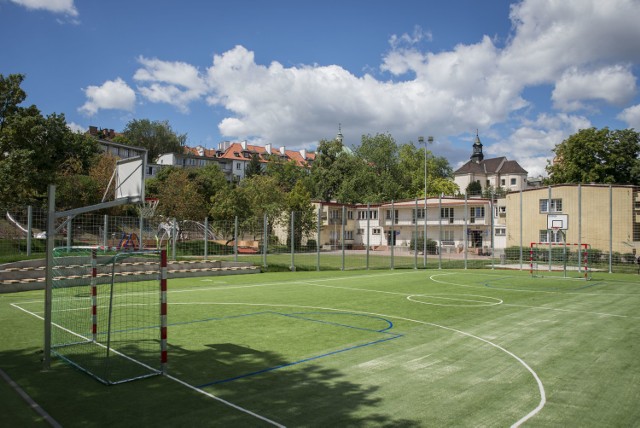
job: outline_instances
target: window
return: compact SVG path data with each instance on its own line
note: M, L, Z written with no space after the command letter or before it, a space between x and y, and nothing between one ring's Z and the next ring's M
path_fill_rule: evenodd
M517 179L515 178L511 178L510 183L513 187L514 186L517 184Z
M367 210L369 211L364 210L366 211L358 211L358 219L360 220L373 219L377 219L378 217L378 212L375 210Z
M425 210L424 208L420 208L418 209L413 209L412 212L412 221L415 225L416 219L416 210L417 212L417 219L424 219L425 217Z
M562 212L562 199L540 199L539 201L540 213L557 212ZM549 208L549 202L551 203Z
M360 228L358 229L357 230L357 235L364 235L364 229Z
M454 231L452 230L444 230L443 233L442 237L443 245L454 245Z
M398 224L399 219L398 218L398 210L393 210L394 218L393 216L394 224ZM386 210L386 220L392 220L392 210Z
M348 212L347 210L347 219L349 220L353 220L353 211L349 210Z
M561 243L563 242L562 238L562 234L561 231L545 230L540 230L539 235L540 239L539 242L544 243Z
M485 215L485 207L470 207L470 216L471 218L480 217L484 217Z
M504 228L496 228L495 231L495 236L506 236L506 229Z
M335 209L333 209L329 212L331 220L332 219L340 219L341 217L341 210Z
M441 218L453 218L454 216L454 208L452 207L441 208Z
M345 231L345 239L348 240L353 240L353 231Z
M372 231L372 235L380 235L380 228L373 228Z
M501 186L505 186L506 185L506 181L505 179L501 179Z
M236 168L237 170L241 170L241 165L243 165L239 162L237 163L236 164Z

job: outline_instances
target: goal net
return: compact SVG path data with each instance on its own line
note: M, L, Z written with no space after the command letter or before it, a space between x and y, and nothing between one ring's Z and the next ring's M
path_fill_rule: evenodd
M578 278L587 280L591 280L591 270L590 266L591 246L588 244L548 243L532 242L530 245L530 272L532 277L543 277L547 276L571 278Z
M115 252L91 247L65 247L54 249L51 313L51 353L106 384L116 384L163 373L166 365L166 251Z

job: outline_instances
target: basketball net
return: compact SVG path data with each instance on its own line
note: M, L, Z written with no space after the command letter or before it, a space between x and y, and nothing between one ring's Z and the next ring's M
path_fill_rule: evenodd
M140 217L145 218L151 218L155 216L155 212L159 202L159 199L155 198L145 198L145 200L138 206L138 210Z

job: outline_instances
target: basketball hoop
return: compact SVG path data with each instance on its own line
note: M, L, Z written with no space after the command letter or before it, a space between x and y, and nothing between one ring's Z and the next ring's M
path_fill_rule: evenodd
M145 198L145 200L138 206L138 210L140 217L145 218L151 218L155 216L155 212L159 202L159 198Z

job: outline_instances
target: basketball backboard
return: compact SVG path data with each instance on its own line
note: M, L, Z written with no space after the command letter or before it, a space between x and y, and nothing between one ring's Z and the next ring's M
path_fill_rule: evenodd
M547 230L568 230L568 214L548 214L547 219Z
M115 199L132 198L132 202L140 201L144 201L145 195L145 160L143 156L121 159L116 162L115 181Z

